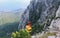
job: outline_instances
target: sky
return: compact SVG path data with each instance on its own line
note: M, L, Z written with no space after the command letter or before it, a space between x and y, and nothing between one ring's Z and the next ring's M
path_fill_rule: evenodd
M22 9L20 8L24 9L30 4L30 0L0 0L0 11L10 11L20 9Z

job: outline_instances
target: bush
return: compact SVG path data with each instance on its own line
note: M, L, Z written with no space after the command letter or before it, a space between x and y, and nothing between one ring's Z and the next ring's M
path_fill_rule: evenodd
M31 38L30 34L25 30L23 29L18 32L16 30L15 34L14 31L11 36L13 38Z
M41 32L43 30L44 26L37 23L38 24L32 25L32 30L31 35Z

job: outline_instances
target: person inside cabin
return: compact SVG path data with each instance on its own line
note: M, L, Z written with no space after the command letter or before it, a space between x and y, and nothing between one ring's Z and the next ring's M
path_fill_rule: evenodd
M32 30L31 24L29 20L27 24L26 26L27 27L25 27L27 32L31 32Z

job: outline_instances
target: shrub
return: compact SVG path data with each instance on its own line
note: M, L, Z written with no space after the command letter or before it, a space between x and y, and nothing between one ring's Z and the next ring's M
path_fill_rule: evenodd
M42 31L44 26L37 23L38 24L32 25L32 30L31 35L38 33Z
M24 29L23 29L18 32L17 30L14 34L14 31L11 36L13 38L31 38L30 34Z

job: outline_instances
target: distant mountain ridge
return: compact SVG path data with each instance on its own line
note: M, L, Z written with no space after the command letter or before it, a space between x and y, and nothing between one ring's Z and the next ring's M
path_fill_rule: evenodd
M24 11L24 9L20 9L16 10L8 12L0 12L0 25L3 24L8 23L12 23L20 20L20 18Z

